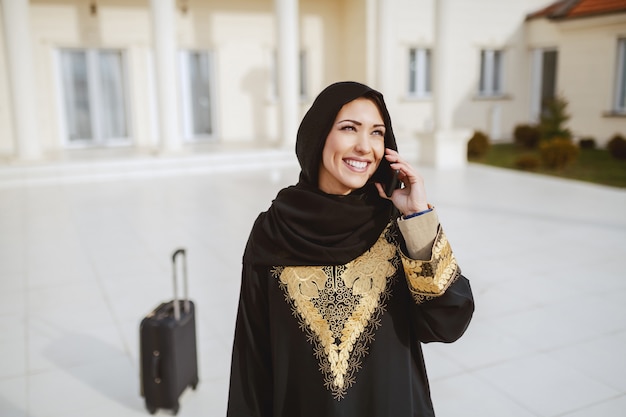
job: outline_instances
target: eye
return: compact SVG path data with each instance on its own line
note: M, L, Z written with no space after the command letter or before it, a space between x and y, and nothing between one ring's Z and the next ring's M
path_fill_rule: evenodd
M385 134L385 132L383 130L377 129L372 132L373 136L374 135L384 136Z
M356 131L356 127L352 125L345 125L340 127L340 130L347 131Z

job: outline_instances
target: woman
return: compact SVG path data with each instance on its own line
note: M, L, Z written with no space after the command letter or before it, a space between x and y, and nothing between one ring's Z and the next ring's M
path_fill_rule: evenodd
M261 213L254 225L243 257L242 282L232 357L228 416L294 417L299 416L434 416L420 343L433 342L453 342L465 332L475 307L468 280L462 276L434 211L428 203L422 178L398 153L390 119L381 94L357 82L341 82L328 86L316 99L302 121L297 135L296 152L301 168L299 183L281 190L267 212ZM404 186L387 197L382 184L394 169Z

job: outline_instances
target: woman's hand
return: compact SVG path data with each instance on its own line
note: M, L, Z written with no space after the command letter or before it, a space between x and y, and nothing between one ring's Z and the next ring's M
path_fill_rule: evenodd
M386 199L390 199L399 211L404 215L420 212L429 209L423 178L416 172L414 168L395 151L387 148L384 156L390 163L392 169L399 171L398 178L404 184L403 188L395 190L390 198L386 196L383 186L379 183L375 183L381 197Z

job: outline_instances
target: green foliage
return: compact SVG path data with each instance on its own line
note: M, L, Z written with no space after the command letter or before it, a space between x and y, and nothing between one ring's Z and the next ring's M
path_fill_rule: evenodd
M580 149L584 149L586 150L591 149L595 149L597 146L595 139L592 137L584 137L579 140L579 145Z
M545 142L540 145L540 149L541 159L543 163L548 169L561 170L576 161L579 151L578 147L571 142L568 138L553 138L552 140Z
M468 143L467 149L467 153L468 159L478 159L484 157L488 151L490 147L490 141L488 136L482 132L476 130L473 135L470 139Z
M571 118L567 111L568 102L562 97L555 97L554 99L546 101L544 110L541 115L540 119L539 128L542 140L549 140L555 138L571 139L571 131L565 127L565 123Z
M552 170L540 165L535 172L541 174L584 181L616 187L626 190L626 162L612 157L607 149L599 147L595 149L589 149L579 153L578 157L574 163L563 170ZM540 160L540 150L526 150L513 143L494 143L484 158L472 162L509 169L517 169L515 162L519 156L525 154L534 155Z
M539 158L535 155L529 154L522 154L516 158L514 163L516 168L527 171L534 171L540 166L540 162Z
M524 148L531 149L535 149L538 145L541 138L541 132L537 125L520 124L515 127L514 132L514 142Z
M615 134L610 140L607 144L607 148L612 157L616 159L622 160L626 159L626 139L620 134Z

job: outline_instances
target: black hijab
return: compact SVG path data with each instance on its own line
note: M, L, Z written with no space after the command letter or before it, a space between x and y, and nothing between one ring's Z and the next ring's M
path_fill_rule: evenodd
M344 196L326 194L318 188L318 176L324 145L337 114L344 105L360 97L370 98L377 104L385 125L385 147L398 150L392 129L390 117L381 93L357 82L339 82L329 86L321 92L303 118L297 133L296 152L301 168L299 183L280 191L268 211L261 213L254 224L244 255L244 262L256 265L280 266L317 265L338 265L345 264L363 253L373 245L391 219L397 214L391 202L380 197L373 183L383 178L385 169L382 163L370 181L362 188Z

